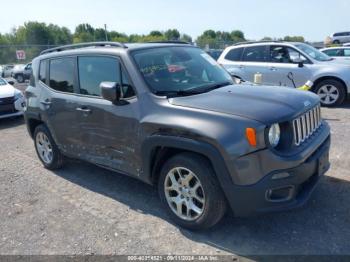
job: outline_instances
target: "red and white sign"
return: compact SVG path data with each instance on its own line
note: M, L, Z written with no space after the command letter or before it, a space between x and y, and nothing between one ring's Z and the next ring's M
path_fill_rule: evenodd
M18 60L25 60L26 59L26 55L24 50L17 50L16 52L16 56Z

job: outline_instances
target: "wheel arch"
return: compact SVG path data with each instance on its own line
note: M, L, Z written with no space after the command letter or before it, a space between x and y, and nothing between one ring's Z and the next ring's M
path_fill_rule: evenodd
M342 82L343 87L345 92L347 93L347 86L345 82L345 81L338 77L334 76L325 76L321 77L314 81L314 85L313 86L312 91L315 91L317 87L322 81L329 80L335 80L340 82L341 84Z
M157 181L162 164L164 164L167 159L179 153L186 152L194 153L200 155L209 161L225 194L230 190L232 190L233 182L232 178L227 168L225 161L217 148L210 144L209 143L182 137L178 137L158 135L155 135L147 139L146 139L142 146L143 172L143 180L148 183L154 185Z
M34 136L34 134L36 127L42 124L44 124L44 122L38 117L29 117L31 118L27 118L26 120L28 132L32 139Z

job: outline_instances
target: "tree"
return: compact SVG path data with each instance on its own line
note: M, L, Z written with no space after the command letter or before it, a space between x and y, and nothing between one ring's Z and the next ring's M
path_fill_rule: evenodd
M149 35L153 37L162 37L163 35L160 31L154 30L155 31L151 31Z
M180 38L181 41L186 41L184 42L192 43L192 37L186 34L182 34Z
M205 31L198 37L196 41L197 45L203 48L207 47L209 45L210 48L219 49L223 49L225 46L230 45L237 42L241 42L245 41L244 33L243 32L239 30L235 30L231 32L221 31L215 31L210 29Z
M180 34L178 30L176 29L167 29L169 30L165 31L164 35L167 40L179 40L180 36Z
M264 36L266 37L264 37L260 40L265 41L270 41L274 40L270 37Z
M285 36L283 40L289 42L305 42L305 40L303 36Z

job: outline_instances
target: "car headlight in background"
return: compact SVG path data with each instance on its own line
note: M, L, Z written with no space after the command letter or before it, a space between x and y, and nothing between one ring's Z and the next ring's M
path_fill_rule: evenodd
M273 124L269 129L268 136L269 142L272 147L276 147L278 144L280 140L280 128L279 124Z
M19 99L24 97L23 96L22 92L18 91L19 92L16 92L14 97L16 101L17 100Z

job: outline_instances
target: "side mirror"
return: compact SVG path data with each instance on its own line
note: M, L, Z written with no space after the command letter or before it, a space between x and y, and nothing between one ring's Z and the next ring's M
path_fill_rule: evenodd
M102 82L100 85L101 93L102 97L107 100L113 102L111 103L115 103L119 101L121 96L121 90L120 85L115 82Z
M292 62L299 65L297 66L300 67L300 68L304 66L304 61L299 57L292 59Z
M14 85L16 83L14 81L10 80L7 82L11 85Z

